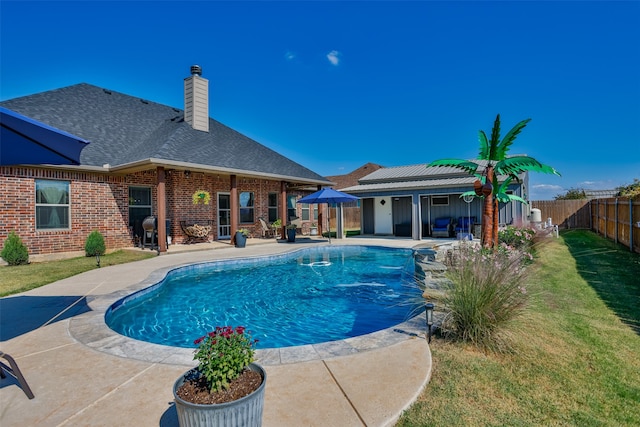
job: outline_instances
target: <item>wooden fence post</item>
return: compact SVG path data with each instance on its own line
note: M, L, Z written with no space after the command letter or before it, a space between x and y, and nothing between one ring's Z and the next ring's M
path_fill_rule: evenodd
M634 250L634 234L633 207L633 199L629 197L629 216L630 224L629 236L630 242L629 247L631 252L635 251Z

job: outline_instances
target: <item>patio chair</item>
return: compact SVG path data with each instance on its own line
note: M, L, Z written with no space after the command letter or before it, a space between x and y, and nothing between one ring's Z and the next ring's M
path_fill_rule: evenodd
M275 237L274 229L270 227L264 219L264 218L260 217L257 219L259 219L262 229L262 238L266 238L271 237L271 238Z
M432 237L453 237L453 225L451 217L443 217L441 218L437 218L434 222L432 229Z
M455 233L473 233L473 227L476 222L476 217L459 217L455 228Z
M4 363L0 362L0 378L6 378L5 371L14 377L18 382L20 386L29 399L33 399L34 395L21 372L17 364L14 359L10 355L0 351L0 357L8 361L10 366L5 365Z
M298 217L289 217L290 221L289 221L291 225L295 225L296 227L296 234L302 234L302 220Z

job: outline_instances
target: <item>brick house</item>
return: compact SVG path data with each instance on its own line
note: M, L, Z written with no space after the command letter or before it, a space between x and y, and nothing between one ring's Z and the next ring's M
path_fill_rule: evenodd
M176 243L185 243L189 238L184 229L199 224L212 227L205 240L229 240L238 228L248 228L254 236L261 236L260 217L270 222L280 217L286 225L291 217L302 217L304 227L317 220L318 211L307 205L295 204L296 199L333 183L314 172L209 117L208 106L208 81L202 77L200 67L193 66L191 75L184 80L185 106L182 110L84 83L0 102L1 107L90 141L81 153L79 165L54 165L28 164L0 166L0 247L12 229L18 234L33 255L83 250L86 237L95 228L103 234L108 250L136 245L144 234L144 218L156 216L158 251L166 251L167 235ZM205 190L210 198L208 204L194 204L194 193Z

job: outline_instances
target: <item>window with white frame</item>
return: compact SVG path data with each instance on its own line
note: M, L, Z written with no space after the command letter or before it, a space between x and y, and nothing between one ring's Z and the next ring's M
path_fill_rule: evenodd
M432 196L431 198L431 202L432 206L445 206L449 205L449 195L445 195L441 196Z
M66 229L70 228L70 181L35 180L36 190L36 230Z
M307 221L310 219L309 206L310 208L309 204L303 203L300 204L301 208L301 218L302 220Z

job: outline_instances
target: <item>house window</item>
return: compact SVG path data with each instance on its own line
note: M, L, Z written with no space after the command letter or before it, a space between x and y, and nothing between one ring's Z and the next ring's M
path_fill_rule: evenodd
M443 196L432 196L431 198L431 202L432 206L448 206L449 204L449 197L450 196L447 195Z
M278 193L269 193L268 196L268 223L272 223L278 219Z
M309 204L303 203L299 205L301 205L301 219L305 221L307 221L310 219L309 212Z
M36 230L65 229L70 229L70 183L65 181L36 180Z
M297 213L296 204L297 196L293 195L295 196L287 196L287 215L289 220L291 220L291 218L297 218Z
M240 223L254 223L254 192L242 192L239 194L240 214Z
M133 187L129 187L129 226L133 229L134 236L143 237L143 232L142 223L145 217L152 215L152 203L151 188L147 187Z
M313 219L316 220L318 219L318 204L314 204L313 213Z

